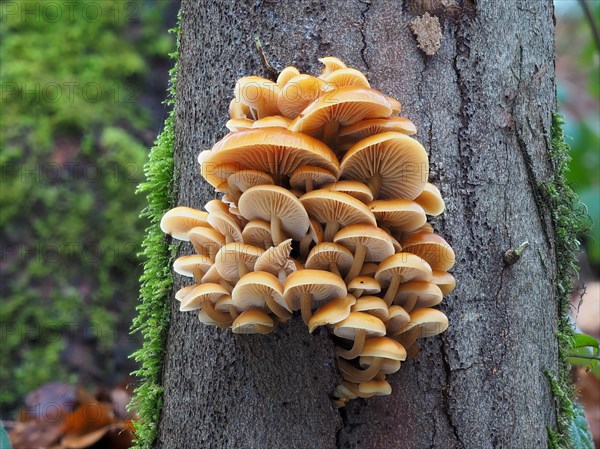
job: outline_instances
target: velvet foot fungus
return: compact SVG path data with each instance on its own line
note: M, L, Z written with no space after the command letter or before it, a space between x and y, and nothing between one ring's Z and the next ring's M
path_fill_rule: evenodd
M419 339L439 334L448 328L448 318L436 307L457 283L449 271L456 261L452 247L427 224L427 217L443 214L446 205L438 188L429 182L429 160L426 150L413 136L418 130L408 118L400 116L400 102L374 89L363 74L334 57L320 58L325 67L319 76L303 74L293 67L284 68L275 82L252 75L237 81L226 127L229 132L209 150L202 151L198 157L201 175L222 197L208 202L204 212L180 205L164 215L160 228L172 237L189 243L195 254L178 258L173 269L194 282L176 292L181 311L194 311L202 324L227 328L238 334L268 334L295 315L301 315L310 333L326 327L336 345L337 365L344 380L333 392L335 406L344 407L351 399L391 394L392 388L385 378L399 370L402 362L419 354Z

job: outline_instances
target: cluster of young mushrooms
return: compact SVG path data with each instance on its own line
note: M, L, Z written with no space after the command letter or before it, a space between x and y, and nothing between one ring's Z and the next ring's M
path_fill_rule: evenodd
M452 248L428 225L426 215L435 216L444 212L444 202L438 189L427 181L429 169L427 153L418 141L408 136L417 133L413 122L399 115L401 103L371 88L365 76L334 57L319 59L326 66L319 77L300 73L295 67L286 67L275 81L253 76L239 79L229 108L228 135L198 156L202 175L223 197L206 203L206 212L185 207L176 207L163 216L161 227L166 234L192 244L197 254L179 257L174 264L175 271L196 281L176 292L181 311L196 311L202 323L231 329L234 333L268 333L298 310L311 333L320 326L328 326L337 345L337 365L345 381L335 389L335 404L340 408L353 398L390 394L391 388L384 376L397 371L403 361L419 352L417 339L439 334L448 327L447 317L434 307L455 287L455 279L448 272L456 260Z

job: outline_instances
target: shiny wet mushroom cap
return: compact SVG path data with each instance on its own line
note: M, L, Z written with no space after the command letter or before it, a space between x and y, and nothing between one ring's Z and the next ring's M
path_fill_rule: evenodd
M169 210L161 219L160 227L163 232L178 240L189 241L188 231L196 226L211 227L207 220L208 216L206 212L187 207L181 206Z

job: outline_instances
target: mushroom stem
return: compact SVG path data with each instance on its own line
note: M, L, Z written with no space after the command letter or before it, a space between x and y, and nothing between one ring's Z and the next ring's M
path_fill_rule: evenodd
M207 315L221 327L229 327L233 321L230 315L220 312L216 311L213 304L210 300L207 300L202 303L201 308Z
M312 297L311 293L302 293L300 298L301 312L302 318L307 326L312 316L312 312L311 307Z
M281 222L280 218L276 216L271 216L271 232L274 246L277 246L286 239L286 238L281 228Z
M310 246L313 241L313 239L309 232L302 239L300 243L300 253L303 258L307 257L310 251Z
M359 274L364 262L365 256L366 258L367 248L365 245L358 243L355 250L354 258L353 263L348 274L345 279L346 283L350 282L353 279Z
M361 370L354 367L350 363L343 359L338 359L338 366L342 374L345 379L355 383L360 383L368 381L373 379L379 372L383 363L383 359L379 357L375 357L370 367L365 370Z
M229 312L231 316L231 317L234 321L239 315L236 309L233 305L229 305Z
M291 316L290 312L280 305L269 295L264 295L265 302L270 310L279 318L284 321L288 320Z
M418 299L418 295L414 294L412 294L407 297L402 306L406 311L406 312L410 313L414 308L416 304Z
M249 272L248 269L248 268L241 258L240 259L238 262L238 269L240 279L242 277Z
M341 275L338 267L337 264L332 262L332 263L329 264L329 271L341 277Z
M201 284L202 282L202 277L205 275L197 265L193 270L193 276L196 284Z
M332 147L334 143L339 130L339 122L335 121L327 123L324 128L323 133L323 139L326 144L330 147Z
M309 192L313 190L314 188L314 183L313 179L308 179L306 180L305 191L308 192Z
M401 277L399 276L394 276L392 279L387 291L383 299L389 307L392 303L396 295L398 289L400 285Z
M331 221L327 223L324 233L324 241L328 242L332 242L335 235L338 231L340 226L340 223L335 221Z
M366 330L358 330L355 336L354 342L352 348L348 350L343 349L339 347L336 348L336 353L338 356L348 360L353 359L359 356L363 349L366 336Z
M380 175L375 175L369 179L367 183L367 184L373 195L373 198L376 199L379 195L381 187L381 179Z

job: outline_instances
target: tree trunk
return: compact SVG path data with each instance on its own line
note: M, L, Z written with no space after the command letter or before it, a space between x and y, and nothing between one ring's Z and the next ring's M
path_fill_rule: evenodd
M353 401L339 412L331 405L330 396L340 378L334 366L334 346L324 330L311 337L298 317L268 336L242 336L202 325L194 314L182 314L173 300L163 379L165 391L157 445L161 448L324 448L546 448L547 426L555 427L555 406L545 370L557 372L557 302L555 288L554 234L549 213L537 198L536 187L553 175L549 159L551 114L555 106L553 20L552 2L512 0L477 2L473 0L366 1L234 1L198 2L187 0L182 4L181 45L177 90L175 166L178 204L200 208L215 195L200 176L196 156L226 134L227 109L236 79L249 74L265 75L253 41L259 35L268 57L279 69L292 64L304 72L320 74L319 57L333 54L366 74L373 87L402 101L404 114L419 127L417 137L431 154L431 181L439 187L448 205L445 214L432 225L455 248L457 289L441 304L451 323L446 334L425 340L419 357L404 364L399 373L388 376L394 390L392 396ZM434 55L426 55L419 47L409 24L426 12L438 18L442 28L441 46ZM530 244L519 261L507 267L502 253L526 241ZM426 37L435 39L435 28L421 33L421 47Z

